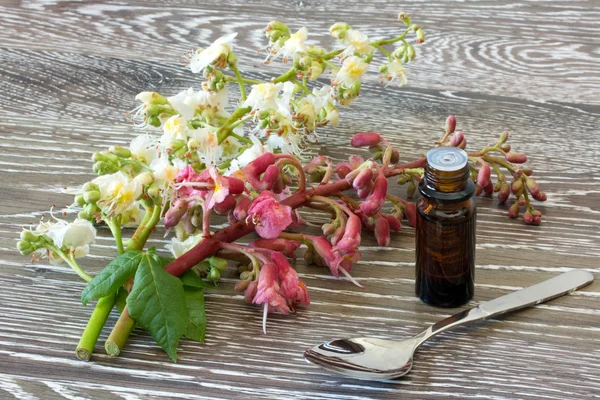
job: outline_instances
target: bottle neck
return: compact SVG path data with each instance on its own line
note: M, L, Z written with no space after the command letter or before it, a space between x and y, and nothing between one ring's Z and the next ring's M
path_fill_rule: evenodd
M470 178L470 172L468 164L463 169L452 171L446 171L438 170L428 165L425 168L423 180L419 186L419 191L424 197L446 202L457 202L466 200L473 196L475 188L473 182Z

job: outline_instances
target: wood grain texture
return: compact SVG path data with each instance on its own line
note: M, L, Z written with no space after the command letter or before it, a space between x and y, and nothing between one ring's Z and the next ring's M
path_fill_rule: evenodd
M188 0L89 3L83 1L0 1L0 261L0 399L228 399L232 398L351 399L404 398L569 399L600 398L600 282L549 303L439 336L418 351L413 371L404 379L393 383L367 382L330 375L302 360L302 351L323 340L343 336L405 337L453 312L427 306L414 297L414 231L409 227L394 235L390 248L379 248L368 234L362 244L363 258L353 269L354 277L366 286L363 291L330 276L324 269L296 260L299 273L309 286L313 304L294 315L269 317L268 336L261 335L261 313L234 293L235 271L226 271L221 289L207 296L208 331L205 345L182 340L178 364L171 363L148 335L137 330L120 358L108 358L98 346L92 363L77 361L73 351L92 308L79 305L82 284L71 270L42 263L30 264L14 250L21 226L36 221L54 203L58 210L73 199L61 191L92 179L90 155L112 144L126 144L138 133L122 114L134 106L134 94L151 88L170 95L199 82L177 62L187 49L205 46L224 33L237 30L236 52L253 77L268 77L284 69L278 65L263 66L254 50L264 46L262 29L270 19L283 19L296 27L307 26L313 39L329 43L327 27L342 19L376 37L401 29L393 21L401 6L426 30L428 41L418 48L419 60L409 67L409 86L383 89L374 77L368 81L359 100L343 112L339 128L322 130L320 149L336 159L349 154L348 137L358 131L377 130L402 149L402 157L409 160L427 150L438 136L446 116L454 113L469 139L469 149L484 145L504 129L513 132L512 146L526 152L547 195L542 227L529 227L508 219L496 200L479 199L475 304L543 280L572 268L586 269L600 278L600 145L597 138L600 121L600 4L596 1L418 1L407 4L385 1L207 1L200 4ZM102 229L85 267L97 272L116 254L108 230ZM163 248L162 230L151 238L151 244Z

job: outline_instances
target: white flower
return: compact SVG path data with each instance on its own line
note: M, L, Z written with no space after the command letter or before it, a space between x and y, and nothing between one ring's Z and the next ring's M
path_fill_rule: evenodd
M370 45L369 38L363 33L358 30L354 29L349 29L344 36L343 41L347 46L346 50L341 54L344 56L349 56L355 53L359 53L360 55L364 55L369 53L373 50L373 46Z
M401 61L395 58L392 62L388 63L387 68L387 73L384 75L389 79L390 83L395 79L398 78L398 85L401 86L405 85L407 83L407 79L406 72L403 65Z
M203 71L205 67L222 58L226 60L231 50L230 44L237 35L237 33L232 33L218 39L205 50L197 50L191 55L189 67L193 73L199 73Z
M314 107L316 115L324 108L331 99L331 95L330 92L331 88L328 84L319 89L314 88L311 95L306 96L305 101L311 102Z
M168 157L164 156L153 160L149 167L153 170L154 176L154 181L159 188L164 189L168 187L174 180L179 172L184 168L186 164L184 161L177 158L173 158L172 163L169 161Z
M157 156L156 145L155 140L147 134L142 134L133 139L130 144L129 148L133 156L140 161L146 164L150 164Z
M335 76L334 81L335 83L344 85L345 87L349 87L361 78L368 69L368 64L358 57L356 56L351 56L344 59L342 66Z
M241 155L236 158L237 162L236 163L241 169L245 166L267 152L271 152L270 146L264 146L260 140L254 135L249 135L249 137L253 143L253 145L245 150Z
M182 91L174 96L168 98L169 102L173 107L184 119L189 120L193 119L197 111L210 107L214 108L216 112L223 113L228 101L228 89L226 88L217 92L212 92L205 90L195 92L192 87L188 89Z
M267 143L272 149L280 149L283 154L293 154L297 156L301 155L303 151L303 136L293 128L291 121L286 119L280 119L279 122L280 128L280 132L276 133L272 133L268 136Z
M183 118L177 115L171 117L167 120L163 126L163 134L160 139L161 147L164 149L168 149L175 140L187 140L187 136L188 126L187 121Z
M89 245L95 241L96 235L96 230L88 220L81 219L77 219L71 223L60 219L54 218L55 222L42 222L36 229L35 234L40 235L45 235L52 240L55 246L60 249L65 249L75 257L81 257L86 256L89 252ZM51 263L59 263L63 261L59 256L50 252L49 256Z
M171 243L165 245L165 248L170 251L175 258L179 257L185 253L198 243L199 243L202 238L200 234L196 236L190 236L183 241L179 240L176 236L171 239Z
M208 128L188 129L188 148L193 151L193 150L197 151L200 158L207 166L216 164L220 152L217 134Z
M303 27L293 34L284 42L283 46L279 47L278 45L272 49L275 53L274 57L276 58L280 55L285 59L289 58L293 58L296 54L301 53L307 53L307 45L304 43L307 38L308 32L306 27Z
M91 181L99 187L101 195L97 203L109 216L115 215L119 215L132 205L142 194L143 186L139 180L131 179L120 170L117 173L100 176Z
M138 205L138 201L124 211L121 215L121 227L138 227L142 220L145 215L145 211Z
M280 83L275 84L271 83L266 83L253 85L251 91L243 105L245 107L252 107L252 109L256 111L269 110L275 110L286 116L290 116L289 105L289 100L292 94L290 88L293 88L294 83L286 82L291 84L291 86ZM286 90L281 97L279 95L283 86Z

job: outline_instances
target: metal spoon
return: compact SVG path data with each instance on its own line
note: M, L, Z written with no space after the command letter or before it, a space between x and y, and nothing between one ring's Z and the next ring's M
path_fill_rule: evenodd
M306 351L304 355L306 360L320 366L329 371L356 378L381 380L401 377L409 372L413 364L413 355L417 348L424 342L435 335L460 325L489 318L547 301L564 295L587 285L593 281L594 277L591 273L585 271L573 270L537 284L484 303L456 314L438 322L422 332L404 341L395 341L371 338L338 339L318 345Z

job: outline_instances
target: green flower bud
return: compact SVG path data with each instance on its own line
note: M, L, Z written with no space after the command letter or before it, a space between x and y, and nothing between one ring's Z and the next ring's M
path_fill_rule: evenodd
M412 45L408 44L406 47L406 53L408 60L413 61L416 57L416 53L414 48Z
M218 269L219 271L223 271L227 268L228 264L226 260L218 257L213 256L207 259L210 265L214 268Z
M388 71L388 67L387 64L384 64L379 67L379 72L383 74L384 74Z
M114 164L103 161L97 161L93 166L93 171L99 175L102 175L111 174L116 172L120 169Z
M416 189L416 185L415 185L413 180L412 179L407 188L407 196L412 198L415 193Z
M150 104L145 107L144 112L147 117L156 116L157 116L161 113L164 108L163 106Z
M332 25L329 30L331 36L338 39L343 39L345 36L347 31L351 28L349 24L345 23L341 23L339 22Z
M311 56L321 56L325 54L326 53L325 49L319 46L313 46L308 48L308 53Z
M207 279L210 281L214 281L212 282L219 280L221 275L220 271L216 268L211 268L208 274Z
M94 204L88 204L84 207L84 211L89 215L92 216L96 214L96 213L100 211L99 207L98 207Z
M91 191L98 191L100 190L98 185L92 182L88 182L83 185L83 190L84 192Z
M505 143L508 139L509 137L509 133L505 131L500 136L499 142L501 143Z
M99 191L88 191L90 192L85 192L82 197L86 204L87 203L94 204L100 199L101 195Z
M402 44L393 51L391 55L395 58L401 59L404 55L406 51L407 47L406 45Z
M154 199L158 198L160 195L160 190L158 186L154 183L153 183L147 188L146 192L148 195L149 196Z
M29 242L25 241L20 241L16 244L18 249L21 254L22 255L26 256L32 253L36 249Z
M32 232L28 230L23 230L20 234L20 239L27 242L32 243L38 242L40 239L40 237L36 235Z
M311 80L315 80L323 73L325 68L323 64L315 61L313 61L310 66L309 71L308 78Z
M155 127L159 127L161 126L161 122L159 117L157 116L148 116L147 120L146 122L150 125Z
M182 148L186 145L186 142L183 140L175 140L173 141L172 141L170 146L169 149L174 152Z
M283 31L289 31L289 29L287 25L279 21L275 20L272 20L274 21L269 22L265 30L267 32L272 30Z
M76 195L74 199L74 203L78 205L79 206L83 206L86 204L86 200L85 200L83 195Z
M91 216L84 211L80 211L78 214L78 218L87 220L91 220L92 218Z
M109 152L110 152L121 158L127 158L131 157L131 151L127 148L120 146L111 146L109 150Z
M238 62L238 58L237 57L233 52L229 52L227 59L227 62L229 66L234 65Z
M409 182L410 181L412 181L412 178L408 175L400 175L397 180L397 182L399 185L403 185Z
M94 152L92 156L92 161L96 162L101 161L105 161L106 159L106 158L102 152Z
M424 32L420 27L416 32L416 42L420 44L424 42L425 40L425 36Z
M147 197L149 198L142 198L141 201L143 205L147 207L151 207L155 205L155 202L153 198Z
M244 281L245 281L249 280L252 276L253 273L250 271L244 270L240 275L240 279Z
M409 16L405 12L401 12L398 16L398 20L403 22L407 25L405 26L410 26L411 24L411 20Z

